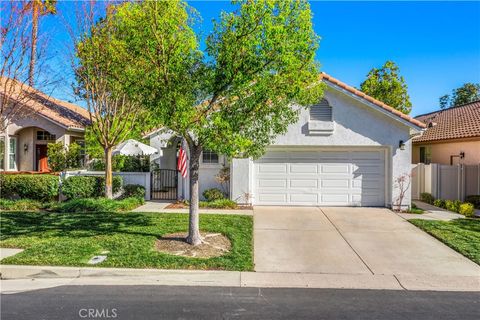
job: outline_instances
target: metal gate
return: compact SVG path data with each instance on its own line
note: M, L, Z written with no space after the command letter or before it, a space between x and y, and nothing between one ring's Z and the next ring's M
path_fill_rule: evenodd
M151 172L151 200L177 200L178 173L177 170L167 169L161 169Z

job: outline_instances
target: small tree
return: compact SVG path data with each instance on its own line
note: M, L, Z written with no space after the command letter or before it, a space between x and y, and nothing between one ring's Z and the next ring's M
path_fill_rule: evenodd
M49 143L47 151L48 161L49 166L52 171L57 172L65 171L67 169L78 169L81 165L81 151L82 147L75 143L71 143L67 148L60 142L56 143Z
M213 32L205 39L205 52L200 51L199 39L193 26L197 15L184 1L150 1L124 4L117 7L114 17L115 42L122 48L126 48L134 60L124 64L124 68L116 70L122 74L128 73L136 80L130 82L129 92L140 93L142 104L149 108L156 124L172 131L187 142L189 150L190 205L188 244L198 245L202 242L199 230L199 160L202 152L205 148L230 157L260 157L277 136L286 132L288 125L298 120L298 105L308 106L320 100L323 88L318 83L318 65L314 59L319 40L313 29L311 11L307 0L266 0L254 1L244 0L232 2L236 9L232 13L223 12L220 18L214 22Z
M394 188L398 190L398 195L395 202L395 206L397 211L401 211L402 207L403 201L406 195L410 190L411 179L411 175L406 173L401 175L394 179Z
M447 94L439 98L440 108L443 109L450 107L461 105L469 103L480 100L480 84L470 83L466 83L460 87L453 90L451 96Z
M115 146L126 139L134 127L137 120L141 114L142 108L134 99L135 94L129 91L128 73L125 69L131 59L122 43L117 42L114 38L115 31L110 19L112 15L107 15L107 17L91 28L89 33L83 35L76 44L76 51L78 62L75 70L78 84L77 93L80 97L86 100L90 114L91 125L89 129L104 151L105 167L105 194L107 198L112 198L112 151Z
M386 61L384 65L380 69L374 68L369 72L365 81L361 83L361 91L373 97L398 110L405 114L410 114L412 106L407 90L407 85L404 78L400 74L399 67L392 61Z

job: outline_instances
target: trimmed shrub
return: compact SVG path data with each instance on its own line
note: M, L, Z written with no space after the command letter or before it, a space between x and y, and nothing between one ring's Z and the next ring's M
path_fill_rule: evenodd
M61 212L78 213L103 212L130 211L142 204L143 204L143 200L133 197L131 198L126 198L122 200L117 200L102 198L94 198L76 199L68 201L58 205L55 209L55 211Z
M96 192L97 186L96 187L97 182L95 177L85 176L73 176L66 178L62 185L62 193L68 200L73 199L87 198L94 197Z
M1 190L0 197L11 199L30 199L44 201L50 201L58 197L59 183L59 176L43 174L0 174L0 182Z
M219 199L209 202L206 203L206 207L220 209L233 209L237 208L237 204L236 202L229 199Z
M450 200L446 200L445 202L445 206L447 210L455 212L458 212L461 202L457 200L454 201Z
M434 198L430 193L421 193L420 195L421 201L425 202L429 204L433 204L435 199Z
M205 200L209 202L217 200L224 199L225 197L223 193L220 189L216 188L212 188L204 191L202 194L205 199Z
M463 203L460 205L458 213L459 213L467 217L473 217L474 215L474 205L466 202L467 203Z
M36 211L44 208L46 206L40 202L36 200L26 199L16 200L0 199L0 210L17 211Z
M434 199L433 205L441 208L446 209L446 204L445 200L441 199L436 199L435 201Z
M141 185L133 184L128 184L130 185L126 185L123 187L123 191L122 198L126 198L133 197L138 198L143 200L145 197L145 187Z
M476 209L480 209L480 195L470 195L465 198L466 202L473 204Z
M103 176L73 176L66 178L62 185L62 194L69 200L73 199L90 198L100 197L104 196L105 180ZM122 186L122 178L119 176L113 176L112 185L113 192L114 194L120 191Z

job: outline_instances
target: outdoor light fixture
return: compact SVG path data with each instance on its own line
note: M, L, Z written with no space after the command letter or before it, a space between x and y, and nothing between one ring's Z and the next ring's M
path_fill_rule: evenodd
M405 144L403 140L400 140L399 142L399 146L400 150L405 150Z
M28 150L28 145L26 142L24 145L24 151L27 152Z
M462 153L461 151L459 155L461 160L462 159L465 157L465 152L462 151Z

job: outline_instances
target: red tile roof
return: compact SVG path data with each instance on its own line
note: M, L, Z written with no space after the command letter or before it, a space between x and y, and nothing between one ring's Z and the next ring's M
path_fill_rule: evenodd
M471 103L417 116L416 119L426 124L428 129L422 135L413 139L414 143L455 139L459 139L476 137L480 137L480 101L476 101Z
M21 83L15 80L6 78L0 78L2 91L5 87L9 92L9 97L30 108L35 112L59 124L68 128L84 129L90 122L89 112L85 109L77 105L71 103L56 99L45 94L38 90L31 87L24 83ZM14 81L10 86L10 84L4 85L5 81Z
M417 120L412 117L405 114L370 96L360 91L353 87L348 85L333 77L323 72L322 72L320 76L321 79L328 81L348 91L353 94L358 96L370 102L403 119L421 128L425 128L426 127L424 123Z

